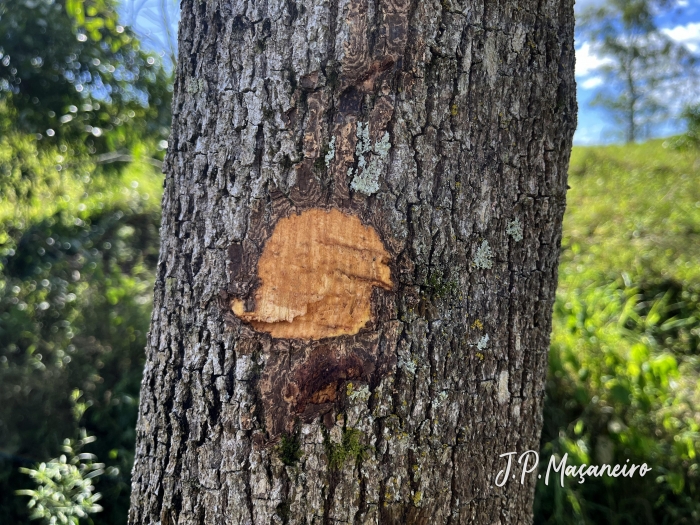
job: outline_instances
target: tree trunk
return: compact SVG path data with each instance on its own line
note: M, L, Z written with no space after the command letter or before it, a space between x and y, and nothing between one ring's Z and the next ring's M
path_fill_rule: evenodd
M535 475L497 487L494 478L504 466L500 453L538 449L544 385L571 142L576 120L572 1L568 0L411 0L183 0L172 139L166 163L161 252L138 424L130 524L531 523Z

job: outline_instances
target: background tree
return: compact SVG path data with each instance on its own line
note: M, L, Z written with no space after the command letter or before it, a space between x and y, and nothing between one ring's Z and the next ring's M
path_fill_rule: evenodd
M674 144L678 149L686 149L690 147L700 148L700 104L696 104L694 105L688 105L684 110L681 116L686 125L686 132L677 139Z
M94 153L132 147L139 131L157 141L167 138L169 127L170 82L157 56L143 51L133 32L119 23L113 0L0 0L0 95L5 132L10 124L14 129L35 134L52 143L68 140L76 144L84 140Z
M696 94L693 79L697 79L695 70L698 59L683 45L676 43L662 32L654 19L661 9L669 8L674 4L673 0L608 0L603 5L585 10L581 17L581 33L593 43L593 48L606 62L599 68L604 80L592 104L605 108L620 126L628 143L649 135L656 125L671 118L678 118L684 107Z
M161 251L138 423L130 523L426 523L531 522L535 477L500 488L493 485L502 452L537 448L569 156L576 119L572 2L366 1L183 1L172 138L167 159Z

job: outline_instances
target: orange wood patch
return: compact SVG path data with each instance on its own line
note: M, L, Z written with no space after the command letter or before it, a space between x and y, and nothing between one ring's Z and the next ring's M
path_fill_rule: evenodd
M244 300L236 299L231 300L231 308L236 315L259 331L270 333L275 338L319 339L336 336L356 334L371 318L370 298L373 286L391 289L392 283L388 264L389 256L373 227L363 225L357 217L334 210L311 209L278 221L271 236L266 243L258 264L258 274L261 284L255 293L255 311L245 312Z

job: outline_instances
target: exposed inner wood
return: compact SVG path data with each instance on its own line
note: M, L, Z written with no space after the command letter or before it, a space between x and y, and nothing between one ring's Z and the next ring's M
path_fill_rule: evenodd
M370 226L364 226L357 217L334 210L311 209L279 221L267 242L258 263L258 276L261 282L255 293L255 311L245 311L245 302L239 298L231 301L232 312L258 330L269 333L276 338L320 339L335 336L356 334L371 318L370 300L373 287L392 288L388 254L376 231Z

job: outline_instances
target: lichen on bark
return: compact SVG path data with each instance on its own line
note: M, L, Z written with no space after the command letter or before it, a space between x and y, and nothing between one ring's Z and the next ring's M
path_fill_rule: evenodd
M391 147L389 140L389 133L385 132L380 140L372 148L369 137L369 125L361 122L357 124L357 137L356 154L358 159L356 175L354 168L350 168L348 172L348 176L354 176L350 186L353 190L358 191L368 196L378 192L380 186L379 182L384 166L386 158ZM370 157L370 161L365 160L368 154Z

